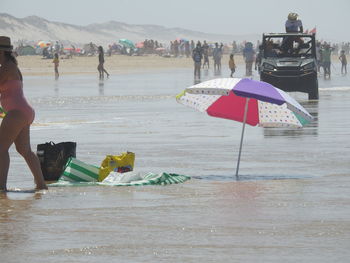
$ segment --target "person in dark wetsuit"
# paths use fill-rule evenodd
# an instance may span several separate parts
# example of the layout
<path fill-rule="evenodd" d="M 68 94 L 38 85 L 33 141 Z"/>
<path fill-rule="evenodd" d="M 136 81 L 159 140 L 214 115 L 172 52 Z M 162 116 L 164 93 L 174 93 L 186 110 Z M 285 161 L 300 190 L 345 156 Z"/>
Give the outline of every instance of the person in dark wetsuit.
<path fill-rule="evenodd" d="M 99 62 L 99 63 L 97 68 L 99 73 L 99 78 L 102 79 L 104 78 L 104 73 L 108 74 L 107 75 L 107 79 L 109 76 L 109 74 L 104 67 L 104 53 L 103 48 L 104 47 L 100 46 L 98 48 L 99 56 L 98 54 Z"/>

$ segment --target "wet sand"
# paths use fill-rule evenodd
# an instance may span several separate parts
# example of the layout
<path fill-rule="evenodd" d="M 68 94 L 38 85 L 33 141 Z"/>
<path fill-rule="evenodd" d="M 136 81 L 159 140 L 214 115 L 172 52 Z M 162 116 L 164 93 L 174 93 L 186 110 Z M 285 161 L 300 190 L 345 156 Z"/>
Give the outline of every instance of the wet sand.
<path fill-rule="evenodd" d="M 312 124 L 302 129 L 265 129 L 250 126 L 246 127 L 240 170 L 240 181 L 234 178 L 241 128 L 241 123 L 210 117 L 176 103 L 174 96 L 193 83 L 192 67 L 113 75 L 109 79 L 99 81 L 96 74 L 63 74 L 57 82 L 51 76 L 37 76 L 25 73 L 25 93 L 37 113 L 31 136 L 33 146 L 48 141 L 77 141 L 77 158 L 88 163 L 99 165 L 105 155 L 129 150 L 136 153 L 136 170 L 173 172 L 193 176 L 190 181 L 179 185 L 132 187 L 63 187 L 37 193 L 16 193 L 0 194 L 0 254 L 3 262 L 201 262 L 347 262 L 350 255 L 350 200 L 348 192 L 350 181 L 350 144 L 348 139 L 350 123 L 350 76 L 340 76 L 336 67 L 332 80 L 324 80 L 320 77 L 320 101 L 307 101 L 307 94 L 295 93 L 291 94 L 316 118 Z M 30 189 L 34 186 L 30 173 L 23 161 L 11 147 L 11 164 L 8 182 L 10 188 Z M 240 64 L 236 74 L 237 78 L 243 76 L 244 66 Z M 203 80 L 216 77 L 210 72 L 203 72 Z M 229 76 L 229 71 L 225 65 L 221 76 Z"/>

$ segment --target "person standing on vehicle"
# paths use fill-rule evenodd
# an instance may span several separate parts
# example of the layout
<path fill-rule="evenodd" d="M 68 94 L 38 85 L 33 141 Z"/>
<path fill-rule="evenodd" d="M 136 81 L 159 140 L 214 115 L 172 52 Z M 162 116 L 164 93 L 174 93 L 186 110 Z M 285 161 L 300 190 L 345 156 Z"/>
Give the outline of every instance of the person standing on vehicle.
<path fill-rule="evenodd" d="M 199 80 L 201 76 L 200 72 L 201 66 L 202 57 L 203 59 L 202 48 L 200 42 L 198 42 L 195 49 L 193 49 L 192 54 L 192 58 L 194 62 L 194 77 L 196 80 L 196 76 Z"/>
<path fill-rule="evenodd" d="M 298 18 L 298 14 L 296 13 L 289 13 L 287 19 L 285 23 L 285 27 L 286 33 L 303 33 L 303 28 L 302 21 Z M 303 43 L 302 39 L 299 37 L 293 37 L 289 36 L 284 38 L 282 46 L 286 52 L 291 52 L 293 49 L 293 43 L 294 41 L 298 43 L 299 43 L 299 45 Z"/>
<path fill-rule="evenodd" d="M 302 22 L 299 18 L 298 20 L 298 14 L 296 13 L 289 13 L 287 20 L 285 23 L 285 28 L 287 33 L 303 33 L 303 27 Z"/>

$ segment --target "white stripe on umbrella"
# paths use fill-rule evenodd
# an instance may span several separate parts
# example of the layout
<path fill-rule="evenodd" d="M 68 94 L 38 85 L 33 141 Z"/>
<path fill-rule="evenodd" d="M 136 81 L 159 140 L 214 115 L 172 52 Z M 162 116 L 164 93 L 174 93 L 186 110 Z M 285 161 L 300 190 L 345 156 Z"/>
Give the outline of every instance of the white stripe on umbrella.
<path fill-rule="evenodd" d="M 206 112 L 207 110 L 221 95 L 198 95 L 187 93 L 179 97 L 177 97 L 178 102 L 184 105 L 192 108 L 201 112 Z"/>
<path fill-rule="evenodd" d="M 215 79 L 206 81 L 192 86 L 187 88 L 185 91 L 189 93 L 196 94 L 220 95 L 223 95 L 228 96 L 229 94 L 237 83 L 242 80 L 240 79 L 242 78 L 218 78 L 220 79 Z"/>

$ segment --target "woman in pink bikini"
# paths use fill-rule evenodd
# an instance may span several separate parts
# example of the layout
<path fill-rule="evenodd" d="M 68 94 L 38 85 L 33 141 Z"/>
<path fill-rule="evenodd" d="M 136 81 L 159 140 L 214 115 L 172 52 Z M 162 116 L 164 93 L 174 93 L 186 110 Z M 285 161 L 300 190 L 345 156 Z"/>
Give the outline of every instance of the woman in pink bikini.
<path fill-rule="evenodd" d="M 8 151 L 11 145 L 14 143 L 18 152 L 23 156 L 30 169 L 33 174 L 37 189 L 47 189 L 42 173 L 39 160 L 35 153 L 31 150 L 30 141 L 30 126 L 34 119 L 34 110 L 28 103 L 23 94 L 22 74 L 17 66 L 17 61 L 12 55 L 12 48 L 10 38 L 0 35 L 0 100 L 2 108 L 7 112 L 0 125 L 0 192 L 7 190 L 6 186 L 10 160 Z"/>

